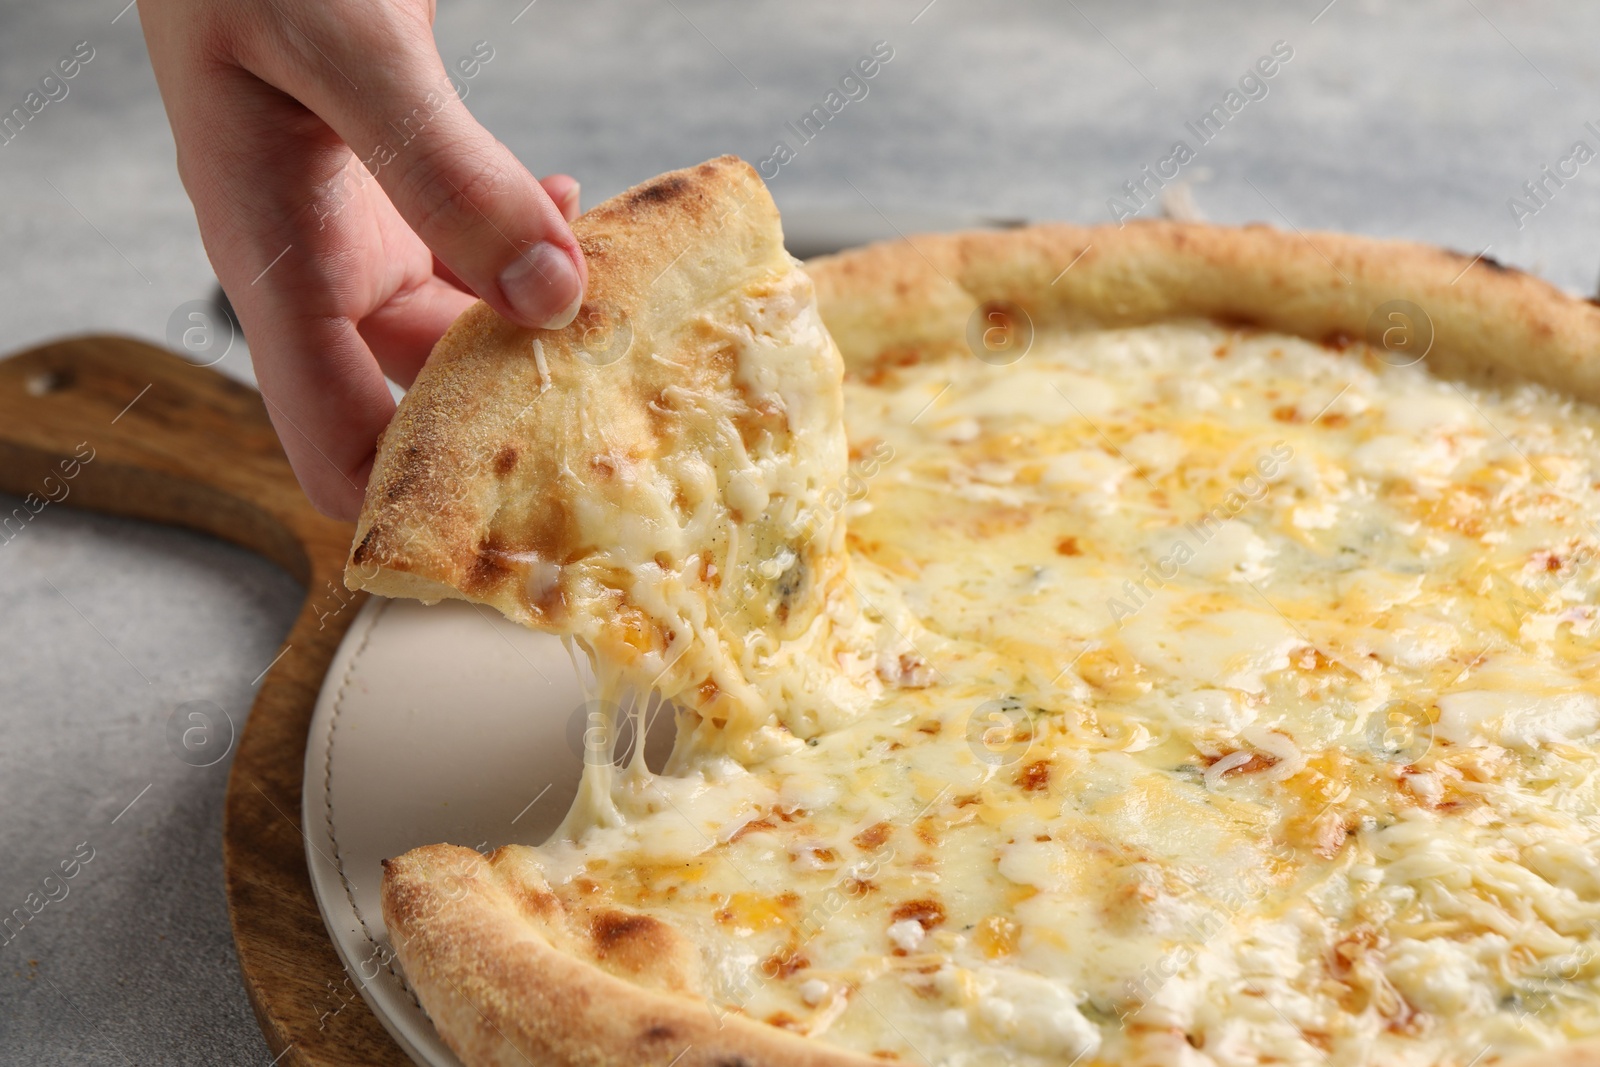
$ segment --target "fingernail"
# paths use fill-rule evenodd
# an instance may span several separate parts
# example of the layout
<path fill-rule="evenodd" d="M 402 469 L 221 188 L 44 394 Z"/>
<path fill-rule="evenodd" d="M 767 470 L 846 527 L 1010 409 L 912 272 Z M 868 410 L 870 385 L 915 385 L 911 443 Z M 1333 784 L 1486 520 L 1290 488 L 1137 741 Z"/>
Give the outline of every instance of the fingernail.
<path fill-rule="evenodd" d="M 577 216 L 579 207 L 580 187 L 579 182 L 573 182 L 570 188 L 563 196 L 559 206 L 564 217 L 570 222 Z"/>
<path fill-rule="evenodd" d="M 565 250 L 547 241 L 538 244 L 505 268 L 499 279 L 501 290 L 509 304 L 528 322 L 546 329 L 561 329 L 575 318 L 582 301 L 581 282 L 575 265 Z"/>

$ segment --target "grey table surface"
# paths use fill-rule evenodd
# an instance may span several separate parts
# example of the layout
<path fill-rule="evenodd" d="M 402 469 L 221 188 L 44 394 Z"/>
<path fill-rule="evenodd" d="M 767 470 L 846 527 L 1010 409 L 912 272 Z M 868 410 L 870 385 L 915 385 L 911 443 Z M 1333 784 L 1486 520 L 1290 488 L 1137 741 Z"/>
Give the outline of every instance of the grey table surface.
<path fill-rule="evenodd" d="M 856 61 L 883 40 L 895 54 L 876 78 L 779 172 L 771 187 L 783 209 L 840 211 L 869 220 L 903 211 L 1108 221 L 1110 198 L 1183 139 L 1197 152 L 1183 172 L 1193 203 L 1207 219 L 1407 237 L 1491 255 L 1587 295 L 1600 265 L 1600 162 L 1585 168 L 1519 219 L 1507 203 L 1582 140 L 1600 150 L 1600 6 L 1484 0 L 1184 3 L 973 4 L 957 0 L 789 5 L 676 2 L 597 5 L 558 0 L 442 0 L 436 37 L 447 61 L 486 41 L 494 56 L 470 86 L 467 106 L 536 171 L 578 175 L 589 203 L 657 172 L 730 151 L 761 161 Z M 0 954 L 0 1063 L 270 1063 L 240 984 L 222 888 L 219 811 L 229 761 L 192 768 L 168 748 L 167 723 L 181 703 L 212 700 L 240 723 L 302 595 L 288 575 L 240 550 L 187 533 L 51 507 L 0 550 L 0 914 L 20 905 L 85 841 L 94 857 Z M 6 1 L 0 5 L 0 111 L 8 111 L 80 40 L 95 54 L 69 89 L 0 149 L 0 335 L 6 352 L 71 333 L 111 330 L 160 341 L 173 309 L 213 286 L 147 59 L 136 7 L 125 0 Z M 1280 40 L 1294 56 L 1209 144 L 1187 130 Z M 247 348 L 236 346 L 219 369 L 252 381 Z"/>

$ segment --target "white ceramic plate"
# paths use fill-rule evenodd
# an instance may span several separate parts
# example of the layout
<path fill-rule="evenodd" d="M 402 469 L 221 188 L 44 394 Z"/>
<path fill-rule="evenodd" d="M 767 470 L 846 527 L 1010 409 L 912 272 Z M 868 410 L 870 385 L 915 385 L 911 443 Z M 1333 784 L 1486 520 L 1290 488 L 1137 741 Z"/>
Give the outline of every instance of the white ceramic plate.
<path fill-rule="evenodd" d="M 557 826 L 574 796 L 582 764 L 581 740 L 586 708 L 581 683 L 559 639 L 522 629 L 488 609 L 450 601 L 433 606 L 374 598 L 363 607 L 332 663 L 314 714 L 307 746 L 303 812 L 310 875 L 321 913 L 350 977 L 385 1027 L 417 1062 L 435 1067 L 459 1067 L 406 985 L 390 948 L 379 909 L 380 861 L 421 845 L 448 841 L 486 851 L 506 843 L 542 843 Z"/>

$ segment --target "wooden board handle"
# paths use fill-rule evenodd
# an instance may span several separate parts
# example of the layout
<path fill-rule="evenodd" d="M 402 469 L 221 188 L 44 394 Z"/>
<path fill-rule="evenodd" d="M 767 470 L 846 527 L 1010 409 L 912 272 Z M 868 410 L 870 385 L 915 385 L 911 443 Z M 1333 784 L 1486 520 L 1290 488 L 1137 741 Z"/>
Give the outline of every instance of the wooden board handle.
<path fill-rule="evenodd" d="M 234 756 L 225 804 L 224 862 L 231 921 L 247 991 L 278 1064 L 308 1067 L 409 1062 L 359 998 L 324 929 L 307 874 L 299 820 L 306 734 L 326 669 L 364 597 L 343 590 L 341 575 L 353 528 L 314 511 L 294 477 L 257 392 L 142 341 L 110 336 L 88 336 L 47 344 L 0 362 L 0 489 L 23 496 L 22 506 L 0 517 L 0 543 L 22 535 L 35 516 L 51 506 L 74 507 L 187 527 L 236 543 L 279 564 L 307 586 L 307 595 L 278 660 L 265 676 Z"/>
<path fill-rule="evenodd" d="M 307 584 L 340 568 L 348 545 L 348 526 L 322 517 L 311 508 L 293 477 L 258 393 L 209 369 L 198 367 L 154 346 L 126 338 L 91 336 L 49 344 L 0 362 L 0 489 L 34 497 L 29 507 L 46 507 L 48 501 L 193 528 L 237 543 L 270 558 Z"/>

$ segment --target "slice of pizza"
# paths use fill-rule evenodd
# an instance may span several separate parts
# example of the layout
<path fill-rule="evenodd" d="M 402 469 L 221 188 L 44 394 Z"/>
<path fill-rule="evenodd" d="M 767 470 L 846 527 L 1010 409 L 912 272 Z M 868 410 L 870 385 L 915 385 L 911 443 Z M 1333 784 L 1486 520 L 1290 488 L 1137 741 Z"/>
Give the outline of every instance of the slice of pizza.
<path fill-rule="evenodd" d="M 593 279 L 575 322 L 558 332 L 519 328 L 480 303 L 464 314 L 441 340 L 382 438 L 345 577 L 353 588 L 432 601 L 453 596 L 492 606 L 517 622 L 577 639 L 601 669 L 604 704 L 623 698 L 619 687 L 660 694 L 698 717 L 685 742 L 742 759 L 794 746 L 869 699 L 877 685 L 873 640 L 850 595 L 838 487 L 846 474 L 840 355 L 821 322 L 811 281 L 785 250 L 776 207 L 754 170 L 734 157 L 658 177 L 597 206 L 573 224 Z"/>

